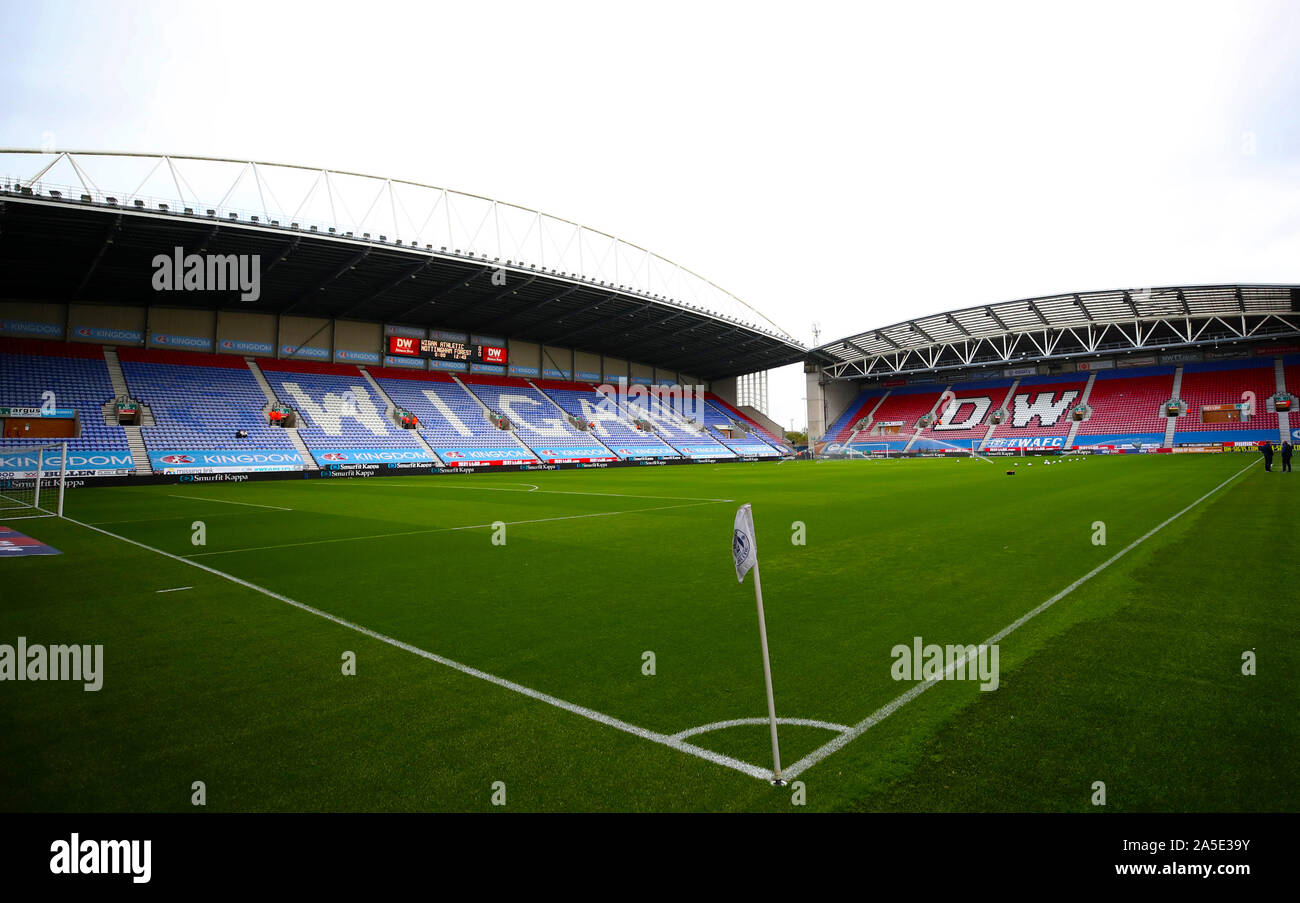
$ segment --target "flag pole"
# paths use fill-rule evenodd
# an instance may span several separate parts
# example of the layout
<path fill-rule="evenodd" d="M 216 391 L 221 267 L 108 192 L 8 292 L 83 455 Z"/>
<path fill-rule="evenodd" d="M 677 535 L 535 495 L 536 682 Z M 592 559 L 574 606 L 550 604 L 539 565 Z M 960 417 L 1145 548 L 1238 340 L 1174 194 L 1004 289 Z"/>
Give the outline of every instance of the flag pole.
<path fill-rule="evenodd" d="M 773 785 L 782 786 L 786 782 L 782 779 L 774 696 L 762 596 L 760 573 L 756 557 L 754 567 L 756 600 L 768 707 L 773 757 Z"/>

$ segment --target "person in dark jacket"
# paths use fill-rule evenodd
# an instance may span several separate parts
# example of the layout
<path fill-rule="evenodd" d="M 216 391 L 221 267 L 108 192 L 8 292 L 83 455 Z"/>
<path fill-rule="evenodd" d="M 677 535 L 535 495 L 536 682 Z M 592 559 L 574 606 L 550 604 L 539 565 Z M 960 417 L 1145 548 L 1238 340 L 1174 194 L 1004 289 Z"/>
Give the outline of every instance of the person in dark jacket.
<path fill-rule="evenodd" d="M 1261 450 L 1264 460 L 1266 472 L 1271 472 L 1271 467 L 1273 459 L 1273 448 L 1270 441 L 1265 441 L 1261 446 Z"/>
<path fill-rule="evenodd" d="M 1283 472 L 1292 472 L 1291 463 L 1293 448 L 1291 441 L 1284 441 L 1281 447 L 1281 460 Z"/>

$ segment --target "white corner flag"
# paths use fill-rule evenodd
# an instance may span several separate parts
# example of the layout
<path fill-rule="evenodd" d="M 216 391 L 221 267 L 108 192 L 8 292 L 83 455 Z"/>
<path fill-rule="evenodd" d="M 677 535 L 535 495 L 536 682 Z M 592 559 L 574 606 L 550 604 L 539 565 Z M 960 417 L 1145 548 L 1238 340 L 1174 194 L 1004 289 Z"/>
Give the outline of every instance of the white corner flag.
<path fill-rule="evenodd" d="M 742 583 L 748 571 L 757 564 L 756 549 L 751 507 L 747 502 L 738 509 L 735 520 L 732 550 L 736 569 L 738 582 Z"/>
<path fill-rule="evenodd" d="M 742 583 L 749 570 L 753 569 L 759 628 L 773 752 L 773 784 L 782 785 L 781 770 L 774 697 L 762 597 L 761 583 L 756 550 L 756 544 L 751 505 L 747 503 L 739 508 L 736 514 L 733 532 L 732 551 L 738 582 Z"/>

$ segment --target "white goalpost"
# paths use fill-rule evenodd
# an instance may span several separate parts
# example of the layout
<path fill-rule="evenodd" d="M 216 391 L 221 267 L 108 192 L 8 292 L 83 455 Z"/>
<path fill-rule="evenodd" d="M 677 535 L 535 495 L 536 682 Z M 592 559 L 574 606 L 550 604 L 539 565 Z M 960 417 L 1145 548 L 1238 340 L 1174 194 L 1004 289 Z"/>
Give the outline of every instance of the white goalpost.
<path fill-rule="evenodd" d="M 965 454 L 972 458 L 978 459 L 987 463 L 992 463 L 992 461 L 979 453 L 978 448 L 980 444 L 980 440 L 972 440 L 969 448 L 954 444 L 930 437 L 926 437 L 926 441 L 934 443 L 936 445 L 952 451 Z"/>
<path fill-rule="evenodd" d="M 0 450 L 0 520 L 55 516 L 62 517 L 66 479 L 67 442 Z"/>

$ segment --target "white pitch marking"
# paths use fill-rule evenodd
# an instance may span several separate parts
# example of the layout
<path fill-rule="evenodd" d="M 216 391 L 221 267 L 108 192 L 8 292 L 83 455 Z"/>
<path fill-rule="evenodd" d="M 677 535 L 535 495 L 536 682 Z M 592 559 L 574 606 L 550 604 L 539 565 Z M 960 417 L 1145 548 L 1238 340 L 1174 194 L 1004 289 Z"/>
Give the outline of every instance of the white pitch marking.
<path fill-rule="evenodd" d="M 1252 461 L 1232 476 L 1134 541 L 1107 560 L 1044 602 L 984 641 L 983 646 L 994 645 L 1120 559 L 1148 539 L 1236 479 L 1258 461 Z M 940 678 L 933 678 L 916 685 L 879 709 L 844 733 L 810 753 L 783 771 L 783 778 L 792 779 L 849 743 L 938 682 Z M 954 661 L 945 671 L 945 677 L 959 665 Z"/>
<path fill-rule="evenodd" d="M 673 497 L 627 494 L 535 489 L 523 490 L 484 486 L 405 484 L 398 484 L 391 480 L 382 483 L 372 482 L 365 484 L 370 488 L 378 487 L 387 488 L 404 488 L 439 489 L 506 492 L 540 492 L 544 494 L 554 494 L 658 500 L 713 502 L 733 502 L 735 499 L 686 497 Z M 513 484 L 517 485 L 533 485 L 531 484 Z"/>
<path fill-rule="evenodd" d="M 223 500 L 209 498 L 178 495 L 168 495 L 173 498 L 204 501 L 271 509 L 285 511 L 292 511 L 293 509 L 276 506 L 235 501 Z"/>
<path fill-rule="evenodd" d="M 164 589 L 157 590 L 156 593 L 168 593 L 173 592 L 193 589 L 192 585 L 174 588 Z"/>
<path fill-rule="evenodd" d="M 90 522 L 98 526 L 119 524 L 148 523 L 160 521 L 173 521 L 179 519 L 185 519 L 192 515 L 173 514 L 156 517 Z M 227 513 L 211 513 L 202 515 L 205 520 L 227 516 L 247 516 L 240 512 L 229 512 Z"/>
<path fill-rule="evenodd" d="M 94 526 L 68 518 L 69 522 L 199 569 L 237 584 L 371 638 L 474 677 L 591 720 L 734 770 L 755 778 L 770 779 L 770 770 L 692 745 L 668 735 L 637 726 L 589 708 L 575 704 L 419 648 L 216 569 Z"/>
<path fill-rule="evenodd" d="M 771 720 L 767 717 L 753 717 L 718 722 L 688 729 L 672 735 L 672 739 L 681 740 L 697 735 L 726 729 L 739 726 L 768 725 Z M 839 733 L 851 730 L 849 726 L 820 720 L 797 718 L 777 717 L 778 725 L 804 726 L 819 728 Z"/>
<path fill-rule="evenodd" d="M 523 520 L 510 522 L 494 522 L 490 523 L 387 533 L 287 543 L 237 549 L 217 550 L 183 556 L 189 558 L 254 551 L 301 547 L 311 545 L 358 541 L 479 529 L 492 528 L 498 523 L 503 523 L 507 526 L 522 525 L 577 519 L 611 516 L 703 506 L 713 502 L 694 502 L 689 504 L 668 506 L 659 506 L 619 511 L 593 513 Z"/>

